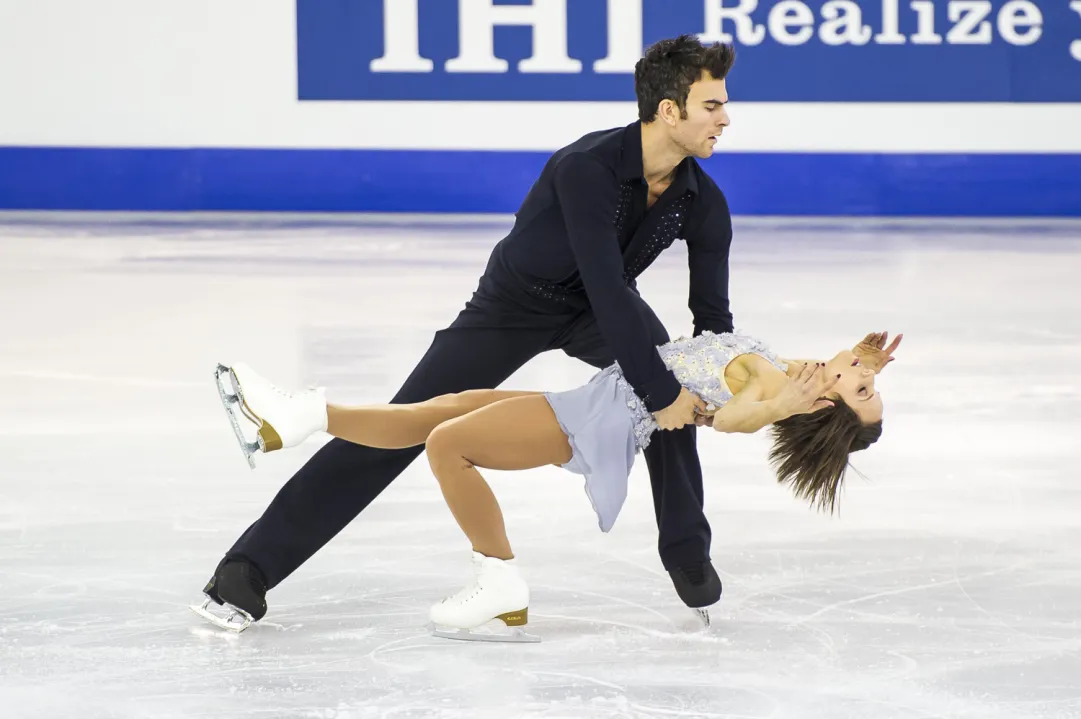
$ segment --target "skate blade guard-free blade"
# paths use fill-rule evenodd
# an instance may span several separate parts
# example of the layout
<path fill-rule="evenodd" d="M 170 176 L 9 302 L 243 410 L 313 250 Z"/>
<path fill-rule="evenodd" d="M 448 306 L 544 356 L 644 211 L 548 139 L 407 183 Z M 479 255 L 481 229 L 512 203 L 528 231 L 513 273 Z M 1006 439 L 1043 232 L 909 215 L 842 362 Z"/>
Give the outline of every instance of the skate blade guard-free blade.
<path fill-rule="evenodd" d="M 251 469 L 255 469 L 254 454 L 261 449 L 260 441 L 250 441 L 245 437 L 238 420 L 238 413 L 243 414 L 245 418 L 258 426 L 259 422 L 244 411 L 243 395 L 235 376 L 230 368 L 218 363 L 215 373 L 216 385 L 223 405 L 248 464 Z"/>
<path fill-rule="evenodd" d="M 252 617 L 246 612 L 230 605 L 225 605 L 230 613 L 226 616 L 219 616 L 210 611 L 209 606 L 214 601 L 208 598 L 200 605 L 188 605 L 195 614 L 218 627 L 239 634 L 248 628 L 253 622 Z"/>
<path fill-rule="evenodd" d="M 711 621 L 709 613 L 707 609 L 703 608 L 694 608 L 692 610 L 697 618 L 701 621 L 706 628 L 711 627 Z"/>
<path fill-rule="evenodd" d="M 428 628 L 433 636 L 445 639 L 465 641 L 503 643 L 537 643 L 541 642 L 541 637 L 525 632 L 521 626 L 509 627 L 498 620 L 474 628 L 466 629 L 439 626 L 433 623 L 428 623 Z"/>

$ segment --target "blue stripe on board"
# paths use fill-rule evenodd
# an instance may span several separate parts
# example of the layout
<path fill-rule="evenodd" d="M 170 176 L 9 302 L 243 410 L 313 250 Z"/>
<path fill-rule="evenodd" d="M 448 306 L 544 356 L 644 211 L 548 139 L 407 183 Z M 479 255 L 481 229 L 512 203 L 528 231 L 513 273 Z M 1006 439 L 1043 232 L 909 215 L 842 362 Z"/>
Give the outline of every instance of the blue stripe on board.
<path fill-rule="evenodd" d="M 550 154 L 541 152 L 350 150 L 70 148 L 0 147 L 0 209 L 60 210 L 507 213 L 514 212 Z M 725 192 L 735 215 L 974 216 L 1081 216 L 1081 154 L 854 154 L 722 153 L 702 163 Z"/>

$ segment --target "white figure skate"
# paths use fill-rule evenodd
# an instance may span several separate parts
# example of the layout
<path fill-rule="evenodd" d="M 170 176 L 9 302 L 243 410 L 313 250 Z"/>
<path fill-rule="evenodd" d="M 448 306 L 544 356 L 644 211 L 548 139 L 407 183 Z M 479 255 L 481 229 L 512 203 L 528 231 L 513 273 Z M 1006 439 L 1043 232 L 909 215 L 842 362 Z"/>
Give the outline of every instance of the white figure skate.
<path fill-rule="evenodd" d="M 540 642 L 540 637 L 527 633 L 522 629 L 528 622 L 529 587 L 521 576 L 514 560 L 505 561 L 473 552 L 473 563 L 476 576 L 474 582 L 456 594 L 431 607 L 429 627 L 434 636 L 450 639 L 498 642 Z"/>
<path fill-rule="evenodd" d="M 317 431 L 326 431 L 328 422 L 325 391 L 322 387 L 295 393 L 285 392 L 257 374 L 247 364 L 239 363 L 229 367 L 219 364 L 215 372 L 216 382 L 221 399 L 242 450 L 250 467 L 255 468 L 254 455 L 257 451 L 265 453 L 298 445 Z M 251 423 L 256 429 L 256 440 L 249 440 L 241 427 L 241 417 Z"/>

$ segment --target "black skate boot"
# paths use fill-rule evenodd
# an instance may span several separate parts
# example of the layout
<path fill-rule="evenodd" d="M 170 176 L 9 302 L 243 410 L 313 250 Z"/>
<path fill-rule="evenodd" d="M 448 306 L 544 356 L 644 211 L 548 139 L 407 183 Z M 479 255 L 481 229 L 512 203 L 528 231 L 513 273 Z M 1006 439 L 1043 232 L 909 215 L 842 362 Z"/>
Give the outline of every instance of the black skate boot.
<path fill-rule="evenodd" d="M 222 559 L 203 591 L 207 598 L 200 608 L 192 604 L 192 609 L 195 613 L 219 627 L 236 632 L 243 632 L 253 622 L 261 619 L 267 613 L 266 594 L 266 581 L 259 569 L 247 561 Z M 211 613 L 208 608 L 211 602 L 227 606 L 232 612 L 229 616 L 222 617 Z"/>
<path fill-rule="evenodd" d="M 697 616 L 703 621 L 706 626 L 710 626 L 710 620 L 707 608 L 719 601 L 722 593 L 722 583 L 711 562 L 707 561 L 700 563 L 684 566 L 668 571 L 680 598 L 688 607 L 692 608 Z"/>

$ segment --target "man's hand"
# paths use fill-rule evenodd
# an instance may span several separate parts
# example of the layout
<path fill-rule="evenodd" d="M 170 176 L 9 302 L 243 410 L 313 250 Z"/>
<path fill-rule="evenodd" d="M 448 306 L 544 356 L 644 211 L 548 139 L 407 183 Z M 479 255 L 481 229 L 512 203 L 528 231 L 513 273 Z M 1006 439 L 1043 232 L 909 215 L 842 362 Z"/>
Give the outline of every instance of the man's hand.
<path fill-rule="evenodd" d="M 826 393 L 830 391 L 840 378 L 837 374 L 829 378 L 822 385 L 821 374 L 824 364 L 806 364 L 797 377 L 788 379 L 780 393 L 771 401 L 776 412 L 778 421 L 798 414 L 807 414 L 835 405 L 832 401 L 823 398 Z"/>
<path fill-rule="evenodd" d="M 881 372 L 887 364 L 895 359 L 891 354 L 897 349 L 904 335 L 900 333 L 887 348 L 885 344 L 888 337 L 888 332 L 868 334 L 863 341 L 856 345 L 852 351 L 859 357 L 861 364 L 872 369 L 877 373 Z"/>
<path fill-rule="evenodd" d="M 705 413 L 706 403 L 683 387 L 678 397 L 671 405 L 657 412 L 653 416 L 660 429 L 667 430 L 679 429 L 696 421 L 696 409 Z"/>

